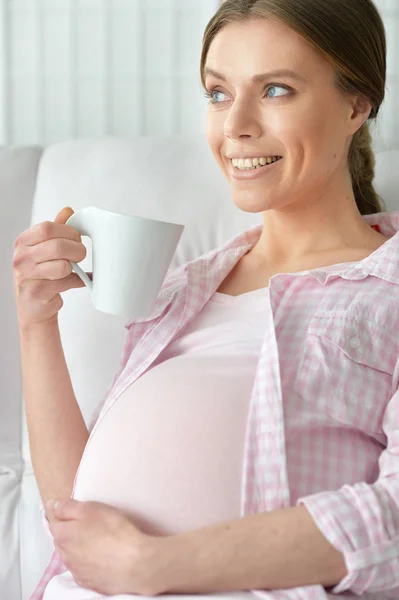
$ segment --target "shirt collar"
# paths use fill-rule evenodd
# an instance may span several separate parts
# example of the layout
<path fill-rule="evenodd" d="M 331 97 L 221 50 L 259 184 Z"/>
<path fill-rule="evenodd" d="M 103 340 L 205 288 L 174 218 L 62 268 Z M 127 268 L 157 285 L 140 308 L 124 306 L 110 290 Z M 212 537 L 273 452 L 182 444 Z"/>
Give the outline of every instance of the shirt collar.
<path fill-rule="evenodd" d="M 370 275 L 395 283 L 399 284 L 399 211 L 385 212 L 369 215 L 364 215 L 363 219 L 371 226 L 378 225 L 382 235 L 390 239 L 366 258 L 355 262 L 343 263 L 337 266 L 323 267 L 312 269 L 312 273 L 318 280 L 323 280 L 333 272 L 346 279 L 360 280 Z M 239 260 L 254 246 L 259 239 L 264 225 L 257 225 L 239 234 L 218 248 L 207 253 L 188 264 L 188 272 L 192 275 L 195 270 L 196 275 L 213 273 L 214 277 L 207 277 L 209 290 L 211 292 L 218 281 L 222 281 Z"/>
<path fill-rule="evenodd" d="M 379 225 L 381 234 L 390 239 L 367 257 L 359 262 L 352 268 L 359 273 L 363 272 L 367 275 L 372 275 L 391 282 L 399 284 L 399 211 L 386 212 L 363 216 L 365 220 L 370 226 L 375 225 Z"/>

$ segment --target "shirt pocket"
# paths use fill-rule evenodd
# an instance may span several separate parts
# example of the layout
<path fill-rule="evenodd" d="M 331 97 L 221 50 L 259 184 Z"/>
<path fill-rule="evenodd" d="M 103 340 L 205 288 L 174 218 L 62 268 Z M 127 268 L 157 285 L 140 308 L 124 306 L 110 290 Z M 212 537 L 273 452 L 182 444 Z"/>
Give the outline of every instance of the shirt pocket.
<path fill-rule="evenodd" d="M 338 424 L 371 433 L 382 434 L 382 423 L 386 407 L 393 394 L 393 375 L 398 355 L 398 343 L 394 335 L 381 325 L 362 318 L 359 314 L 346 311 L 316 313 L 309 324 L 300 353 L 294 386 L 297 394 L 314 416 L 326 416 Z"/>

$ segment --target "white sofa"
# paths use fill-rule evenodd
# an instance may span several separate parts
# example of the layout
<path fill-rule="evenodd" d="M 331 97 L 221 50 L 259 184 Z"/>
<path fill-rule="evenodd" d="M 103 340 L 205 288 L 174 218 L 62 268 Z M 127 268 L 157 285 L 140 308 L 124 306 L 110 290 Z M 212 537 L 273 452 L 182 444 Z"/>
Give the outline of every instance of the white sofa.
<path fill-rule="evenodd" d="M 236 208 L 231 199 L 229 186 L 217 167 L 204 139 L 181 137 L 161 138 L 80 140 L 61 143 L 45 149 L 34 147 L 0 149 L 0 228 L 1 321 L 0 396 L 0 600 L 24 600 L 28 598 L 47 564 L 52 551 L 51 538 L 45 530 L 39 512 L 39 495 L 31 464 L 23 405 L 19 340 L 12 277 L 12 257 L 15 238 L 34 223 L 53 219 L 62 207 L 69 205 L 76 211 L 88 205 L 94 205 L 112 210 L 183 223 L 186 227 L 173 261 L 172 266 L 185 262 L 219 245 L 244 229 L 261 222 L 260 214 L 245 213 Z M 64 350 L 76 394 L 86 421 L 103 396 L 118 365 L 125 337 L 124 319 L 104 314 L 93 309 L 86 287 L 63 293 L 64 305 L 59 318 Z M 376 188 L 385 200 L 388 210 L 399 210 L 399 151 L 380 148 L 377 154 Z M 89 253 L 81 265 L 86 270 L 91 270 L 91 241 L 85 237 Z"/>

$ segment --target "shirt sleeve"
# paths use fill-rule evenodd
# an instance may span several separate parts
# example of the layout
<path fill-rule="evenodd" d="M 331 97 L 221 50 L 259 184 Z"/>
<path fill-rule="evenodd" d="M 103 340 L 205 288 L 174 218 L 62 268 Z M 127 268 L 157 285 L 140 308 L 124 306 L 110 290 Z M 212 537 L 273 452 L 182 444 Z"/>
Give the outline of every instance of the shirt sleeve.
<path fill-rule="evenodd" d="M 330 591 L 337 594 L 349 590 L 361 596 L 365 593 L 389 592 L 389 598 L 399 599 L 399 389 L 389 401 L 383 419 L 382 428 L 387 438 L 387 447 L 381 454 L 379 460 L 379 475 L 377 481 L 372 484 L 361 482 L 351 485 L 344 485 L 339 490 L 322 492 L 299 498 L 296 504 L 305 504 L 317 526 L 330 543 L 343 554 L 348 574 Z"/>

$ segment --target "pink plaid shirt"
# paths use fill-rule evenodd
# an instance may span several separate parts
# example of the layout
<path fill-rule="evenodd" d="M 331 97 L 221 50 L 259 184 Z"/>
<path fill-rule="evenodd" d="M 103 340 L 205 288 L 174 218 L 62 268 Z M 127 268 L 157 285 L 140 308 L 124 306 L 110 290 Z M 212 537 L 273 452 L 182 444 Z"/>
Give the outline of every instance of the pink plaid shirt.
<path fill-rule="evenodd" d="M 245 445 L 241 506 L 241 516 L 305 504 L 320 530 L 333 546 L 343 553 L 348 573 L 334 588 L 326 589 L 320 585 L 268 591 L 252 590 L 265 599 L 320 600 L 340 596 L 347 598 L 399 599 L 399 211 L 363 217 L 371 225 L 379 225 L 381 233 L 391 239 L 364 260 L 289 274 L 274 275 L 269 282 L 270 309 L 252 393 Z M 175 339 L 201 310 L 239 260 L 258 240 L 262 230 L 261 225 L 243 232 L 219 248 L 167 273 L 152 316 L 126 323 L 127 336 L 119 368 L 102 402 L 91 419 L 89 430 L 92 434 L 111 406 L 131 384 L 147 371 L 166 346 Z M 30 600 L 41 600 L 45 589 L 52 577 L 67 570 L 55 550 L 51 560 Z"/>

